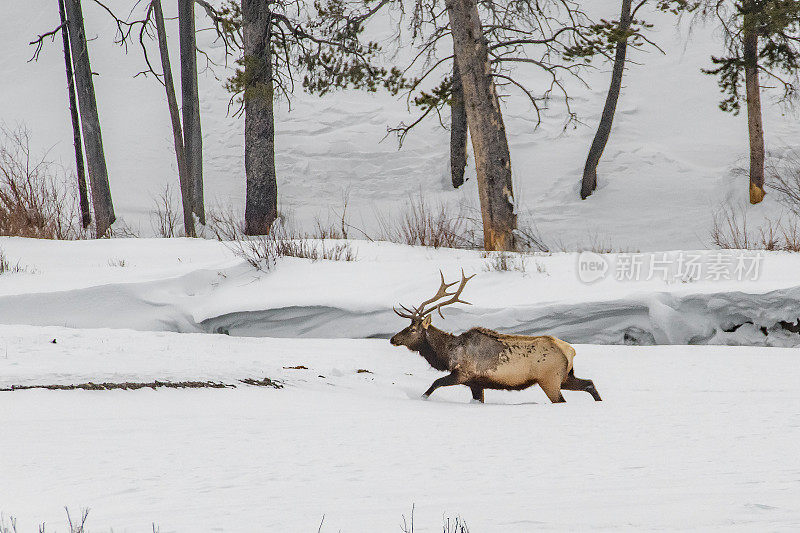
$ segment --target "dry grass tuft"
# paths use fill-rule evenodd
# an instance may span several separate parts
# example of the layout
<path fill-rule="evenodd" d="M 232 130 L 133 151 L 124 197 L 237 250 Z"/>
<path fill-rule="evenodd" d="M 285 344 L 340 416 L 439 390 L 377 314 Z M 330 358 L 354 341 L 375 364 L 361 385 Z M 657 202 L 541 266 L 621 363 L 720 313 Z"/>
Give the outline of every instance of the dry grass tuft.
<path fill-rule="evenodd" d="M 724 205 L 714 214 L 710 237 L 713 244 L 721 249 L 765 250 L 800 251 L 800 220 L 793 218 L 789 220 L 778 219 L 774 220 L 767 219 L 752 232 L 749 226 L 746 206 L 735 207 L 731 205 Z"/>
<path fill-rule="evenodd" d="M 494 271 L 499 272 L 517 271 L 524 274 L 527 270 L 527 259 L 522 253 L 508 252 L 485 252 L 481 255 L 486 260 L 484 264 L 484 270 L 490 272 Z"/>
<path fill-rule="evenodd" d="M 459 516 L 453 518 L 445 516 L 443 517 L 442 532 L 445 533 L 469 533 L 469 529 L 465 521 Z M 412 503 L 412 507 L 409 519 L 404 515 L 401 516 L 402 520 L 402 524 L 399 526 L 402 533 L 415 533 L 415 521 L 414 517 L 415 507 Z M 321 530 L 322 523 L 320 527 Z"/>
<path fill-rule="evenodd" d="M 521 252 L 483 252 L 482 256 L 485 260 L 483 270 L 489 272 L 507 272 L 514 271 L 522 273 L 524 277 L 530 272 L 529 267 L 529 262 L 530 256 Z M 536 273 L 548 275 L 545 265 L 538 261 L 534 260 L 535 269 Z"/>
<path fill-rule="evenodd" d="M 26 267 L 22 267 L 18 260 L 16 263 L 12 264 L 11 260 L 6 256 L 4 251 L 0 248 L 0 275 L 8 273 L 21 273 L 26 271 Z"/>
<path fill-rule="evenodd" d="M 426 202 L 421 192 L 416 199 L 410 198 L 405 210 L 394 220 L 388 220 L 382 216 L 378 215 L 378 223 L 380 227 L 380 234 L 377 240 L 381 240 L 410 245 L 452 248 L 476 249 L 482 247 L 482 241 L 479 230 L 481 224 L 473 217 L 468 215 L 463 207 L 456 213 L 452 212 L 447 204 L 441 203 L 432 207 Z"/>
<path fill-rule="evenodd" d="M 274 267 L 278 259 L 282 257 L 292 257 L 308 259 L 312 261 L 324 260 L 341 261 L 356 261 L 356 253 L 347 241 L 331 242 L 327 239 L 319 239 L 306 234 L 292 233 L 277 219 L 269 234 L 261 236 L 249 237 L 242 237 L 229 241 L 225 241 L 227 246 L 238 256 L 260 271 L 267 271 Z"/>

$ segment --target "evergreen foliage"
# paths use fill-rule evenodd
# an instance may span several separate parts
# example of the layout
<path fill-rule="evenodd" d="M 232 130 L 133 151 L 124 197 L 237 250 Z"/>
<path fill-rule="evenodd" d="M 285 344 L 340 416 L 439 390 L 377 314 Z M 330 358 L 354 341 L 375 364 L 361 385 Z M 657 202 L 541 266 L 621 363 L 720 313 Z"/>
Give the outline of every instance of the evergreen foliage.
<path fill-rule="evenodd" d="M 706 74 L 718 76 L 718 83 L 725 97 L 718 106 L 724 111 L 738 114 L 744 97 L 743 87 L 745 63 L 743 51 L 743 34 L 752 32 L 758 36 L 758 69 L 783 89 L 782 99 L 789 100 L 795 96 L 798 83 L 797 71 L 800 66 L 800 3 L 796 0 L 718 0 L 711 2 L 707 0 L 663 0 L 658 7 L 663 10 L 675 13 L 697 12 L 703 15 L 716 17 L 723 27 L 727 52 L 720 56 L 712 56 L 711 61 L 714 67 L 702 70 Z"/>

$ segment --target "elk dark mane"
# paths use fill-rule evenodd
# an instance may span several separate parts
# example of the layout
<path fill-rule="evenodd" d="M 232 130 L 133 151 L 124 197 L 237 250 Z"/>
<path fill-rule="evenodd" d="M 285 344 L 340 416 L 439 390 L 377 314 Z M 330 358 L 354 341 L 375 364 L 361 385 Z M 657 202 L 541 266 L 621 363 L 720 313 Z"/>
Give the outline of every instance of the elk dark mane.
<path fill-rule="evenodd" d="M 426 337 L 424 341 L 417 351 L 434 369 L 441 371 L 449 371 L 449 359 L 446 354 L 438 354 Z"/>

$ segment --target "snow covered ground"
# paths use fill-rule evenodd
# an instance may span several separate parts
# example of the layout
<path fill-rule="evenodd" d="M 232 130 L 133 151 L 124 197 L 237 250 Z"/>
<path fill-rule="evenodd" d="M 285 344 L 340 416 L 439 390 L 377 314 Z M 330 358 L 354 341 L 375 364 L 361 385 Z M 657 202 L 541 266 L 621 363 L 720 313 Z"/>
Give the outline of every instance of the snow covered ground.
<path fill-rule="evenodd" d="M 351 263 L 282 259 L 270 273 L 258 273 L 218 242 L 182 239 L 123 239 L 65 242 L 2 238 L 0 250 L 23 271 L 0 275 L 0 514 L 16 517 L 19 531 L 64 530 L 66 504 L 74 515 L 89 507 L 89 531 L 196 531 L 397 531 L 414 508 L 414 532 L 441 531 L 443 520 L 461 515 L 473 532 L 589 529 L 795 531 L 800 525 L 800 459 L 795 451 L 800 435 L 799 347 L 689 346 L 680 343 L 800 345 L 798 336 L 776 326 L 779 320 L 795 322 L 798 314 L 797 254 L 772 253 L 762 256 L 756 277 L 744 280 L 616 279 L 623 256 L 598 256 L 608 266 L 607 278 L 585 284 L 579 254 L 528 255 L 525 272 L 486 272 L 490 259 L 475 251 L 414 248 L 384 243 L 350 242 L 359 258 Z M 520 392 L 487 391 L 487 404 L 472 404 L 466 387 L 439 389 L 427 403 L 419 396 L 439 374 L 417 355 L 381 339 L 351 338 L 385 335 L 406 326 L 389 308 L 399 301 L 413 303 L 434 291 L 440 267 L 451 279 L 464 270 L 478 275 L 463 293 L 475 305 L 452 310 L 436 325 L 455 331 L 479 324 L 515 331 L 547 331 L 572 339 L 617 345 L 577 344 L 576 375 L 593 379 L 605 401 L 597 403 L 583 392 L 565 392 L 567 404 L 551 405 L 538 387 Z M 222 389 L 155 389 L 95 391 L 7 390 L 14 387 L 155 381 L 210 381 L 230 386 Z M 279 381 L 282 389 L 245 385 L 243 379 Z M 622 346 L 624 333 L 639 335 L 629 342 L 674 344 L 658 346 Z M 208 334 L 222 328 L 232 335 Z"/>
<path fill-rule="evenodd" d="M 0 252 L 22 271 L 0 274 L 0 387 L 93 383 L 211 381 L 232 385 L 223 389 L 41 390 L 0 391 L 0 514 L 17 516 L 19 531 L 64 530 L 64 504 L 75 514 L 90 506 L 89 531 L 230 531 L 397 531 L 414 506 L 414 532 L 441 531 L 443 518 L 462 515 L 473 532 L 616 529 L 795 531 L 800 527 L 799 380 L 800 260 L 797 254 L 706 251 L 712 214 L 721 202 L 743 202 L 746 188 L 734 171 L 747 155 L 745 119 L 718 112 L 716 80 L 699 72 L 721 48 L 716 28 L 646 14 L 655 25 L 651 37 L 668 52 L 633 53 L 596 193 L 584 203 L 577 198 L 579 176 L 605 98 L 609 65 L 587 73 L 588 89 L 572 83 L 573 108 L 585 124 L 563 131 L 564 103 L 554 98 L 538 130 L 528 101 L 514 95 L 503 101 L 522 225 L 535 225 L 549 243 L 641 251 L 626 255 L 561 253 L 526 255 L 511 272 L 490 271 L 495 258 L 476 251 L 420 248 L 350 240 L 357 261 L 337 262 L 283 258 L 270 273 L 257 273 L 220 242 L 202 240 L 119 239 L 62 243 L 0 237 Z M 470 208 L 478 203 L 474 178 L 456 192 L 449 187 L 447 132 L 431 121 L 413 132 L 400 152 L 385 130 L 410 117 L 404 103 L 384 94 L 338 93 L 322 99 L 300 94 L 279 109 L 276 144 L 281 210 L 301 226 L 336 218 L 347 194 L 349 222 L 374 234 L 378 216 L 391 217 L 413 196 Z M 420 302 L 435 290 L 440 269 L 452 280 L 461 270 L 477 275 L 463 294 L 473 305 L 449 309 L 436 325 L 455 332 L 479 325 L 517 333 L 551 333 L 577 344 L 576 372 L 594 380 L 605 401 L 596 404 L 586 393 L 566 392 L 567 404 L 551 405 L 538 388 L 520 392 L 487 392 L 487 405 L 470 404 L 466 388 L 441 389 L 426 403 L 418 397 L 438 375 L 421 358 L 382 339 L 405 326 L 390 307 Z M 91 1 L 84 5 L 98 101 L 115 205 L 122 221 L 147 234 L 155 197 L 177 177 L 163 91 L 154 80 L 131 77 L 143 68 L 135 46 L 127 57 L 111 43 L 115 26 Z M 58 25 L 55 2 L 10 2 L 0 23 L 4 51 L 0 60 L 0 123 L 28 125 L 36 148 L 70 168 L 73 156 L 59 40 L 46 46 L 38 63 L 29 63 L 31 38 Z M 200 73 L 207 205 L 242 209 L 244 194 L 242 120 L 228 116 L 223 67 Z M 779 155 L 797 144 L 800 120 L 766 96 L 764 113 L 768 148 Z M 780 213 L 773 193 L 762 204 L 747 208 L 752 229 L 762 216 Z M 618 16 L 618 1 L 598 0 L 589 6 L 596 18 Z M 239 380 L 279 379 L 284 388 L 256 387 Z M 219 57 L 209 32 L 200 32 L 201 45 Z"/>
<path fill-rule="evenodd" d="M 415 305 L 433 294 L 438 285 L 440 268 L 449 280 L 458 279 L 461 267 L 468 274 L 477 274 L 463 294 L 473 305 L 448 308 L 443 326 L 458 332 L 479 325 L 516 333 L 557 335 L 571 342 L 609 344 L 727 344 L 800 346 L 800 335 L 780 325 L 800 326 L 800 288 L 797 277 L 800 261 L 797 254 L 778 252 L 749 255 L 739 251 L 680 251 L 625 255 L 564 253 L 527 255 L 514 263 L 525 271 L 488 272 L 493 259 L 478 251 L 410 247 L 393 244 L 349 241 L 357 260 L 345 262 L 282 258 L 270 273 L 257 272 L 220 242 L 182 239 L 118 239 L 95 241 L 55 242 L 0 237 L 0 247 L 13 265 L 19 263 L 24 272 L 0 275 L 0 323 L 187 332 L 227 332 L 233 335 L 296 337 L 389 337 L 404 324 L 391 310 L 399 303 Z M 605 277 L 588 284 L 581 268 L 587 258 L 606 266 Z M 640 267 L 638 279 L 625 278 L 634 262 Z M 691 257 L 699 257 L 697 273 L 687 269 Z M 748 269 L 735 274 L 740 262 Z"/>
<path fill-rule="evenodd" d="M 715 79 L 700 72 L 721 49 L 721 36 L 713 24 L 677 25 L 673 17 L 641 11 L 655 26 L 649 36 L 667 52 L 632 52 L 628 69 L 611 139 L 599 168 L 599 190 L 587 201 L 578 200 L 579 179 L 606 95 L 610 74 L 607 63 L 585 74 L 590 89 L 568 79 L 574 108 L 583 124 L 564 131 L 564 101 L 554 97 L 539 129 L 534 129 L 534 112 L 524 95 L 512 94 L 504 102 L 504 117 L 511 145 L 516 197 L 523 224 L 536 225 L 546 238 L 572 247 L 598 240 L 612 247 L 649 250 L 708 248 L 712 214 L 722 201 L 744 202 L 746 179 L 730 170 L 747 165 L 746 115 L 734 117 L 716 108 L 720 96 Z M 281 210 L 305 225 L 335 215 L 348 191 L 350 222 L 371 233 L 376 232 L 376 213 L 389 216 L 422 191 L 428 200 L 477 206 L 474 178 L 457 192 L 449 186 L 448 134 L 434 119 L 415 129 L 399 152 L 393 138 L 383 140 L 387 127 L 413 120 L 403 100 L 386 95 L 343 92 L 320 98 L 297 93 L 290 112 L 283 102 L 278 113 L 276 147 Z M 155 80 L 132 77 L 144 68 L 137 45 L 126 55 L 112 43 L 115 25 L 102 9 L 90 1 L 84 8 L 91 49 L 93 67 L 111 186 L 118 214 L 132 227 L 150 234 L 149 214 L 165 183 L 178 184 L 164 90 Z M 46 45 L 37 64 L 27 62 L 33 51 L 27 42 L 58 25 L 56 5 L 47 0 L 12 1 L 0 23 L 4 52 L 0 60 L 0 122 L 28 124 L 37 148 L 50 149 L 50 155 L 71 169 L 73 158 L 60 40 Z M 207 204 L 244 207 L 243 119 L 227 116 L 229 98 L 221 83 L 230 73 L 220 66 L 200 73 Z M 796 112 L 776 104 L 771 92 L 764 96 L 767 148 L 779 155 L 796 146 L 800 125 Z M 583 2 L 596 18 L 614 19 L 619 13 L 618 0 Z M 764 214 L 775 216 L 779 208 L 772 193 L 762 205 L 748 208 L 753 228 Z M 200 44 L 219 60 L 220 47 L 212 43 L 212 31 L 200 33 Z M 174 60 L 177 55 L 176 22 L 169 21 Z M 535 74 L 522 70 L 519 78 L 535 80 Z M 209 26 L 199 9 L 198 28 Z M 122 14 L 129 7 L 123 2 L 112 6 Z"/>
<path fill-rule="evenodd" d="M 567 404 L 551 405 L 538 388 L 520 392 L 488 392 L 486 405 L 472 404 L 466 388 L 440 389 L 427 403 L 418 396 L 438 375 L 420 357 L 383 340 L 258 339 L 203 335 L 0 325 L 0 388 L 13 384 L 164 379 L 212 379 L 240 385 L 234 389 L 107 391 L 21 391 L 0 393 L 0 512 L 17 517 L 20 531 L 33 531 L 44 520 L 48 531 L 64 530 L 64 504 L 75 514 L 82 507 L 90 507 L 89 531 L 148 532 L 154 522 L 162 531 L 317 531 L 324 515 L 323 532 L 397 531 L 414 506 L 415 532 L 441 532 L 443 516 L 462 516 L 474 532 L 590 529 L 792 531 L 800 527 L 800 459 L 795 449 L 800 436 L 797 349 L 699 346 L 577 346 L 576 372 L 594 380 L 605 401 L 596 404 L 584 393 L 566 392 Z M 284 381 L 284 389 L 243 386 L 237 379 L 264 376 Z"/>

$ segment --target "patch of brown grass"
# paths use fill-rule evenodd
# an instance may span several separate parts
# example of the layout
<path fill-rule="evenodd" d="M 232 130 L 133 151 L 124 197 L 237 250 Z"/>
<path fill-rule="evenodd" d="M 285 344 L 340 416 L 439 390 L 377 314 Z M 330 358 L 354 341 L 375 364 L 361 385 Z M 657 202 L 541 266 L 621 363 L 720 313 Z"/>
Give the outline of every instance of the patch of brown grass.
<path fill-rule="evenodd" d="M 0 235 L 50 239 L 74 239 L 83 237 L 85 233 L 80 226 L 76 187 L 70 185 L 64 171 L 48 159 L 46 154 L 38 156 L 31 152 L 29 131 L 23 127 L 13 129 L 0 125 Z"/>

